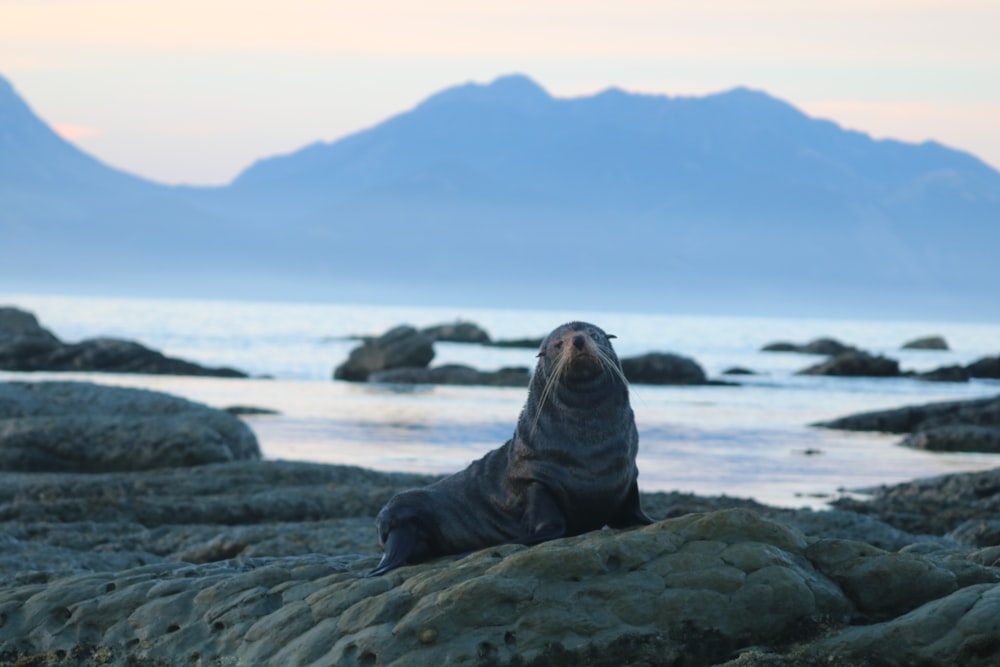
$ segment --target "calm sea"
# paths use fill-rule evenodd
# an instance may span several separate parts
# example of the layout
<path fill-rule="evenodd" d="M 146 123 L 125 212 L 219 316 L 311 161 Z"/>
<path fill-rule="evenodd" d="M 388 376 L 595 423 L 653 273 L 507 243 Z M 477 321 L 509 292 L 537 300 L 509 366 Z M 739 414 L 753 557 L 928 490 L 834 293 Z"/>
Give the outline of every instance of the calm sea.
<path fill-rule="evenodd" d="M 759 352 L 764 344 L 777 340 L 803 342 L 824 335 L 899 359 L 904 369 L 927 370 L 1000 353 L 1000 325 L 690 316 L 647 314 L 364 306 L 223 301 L 119 299 L 0 294 L 0 303 L 28 309 L 65 342 L 103 335 L 133 339 L 169 354 L 209 365 L 231 366 L 268 379 L 241 380 L 98 374 L 0 374 L 0 379 L 75 379 L 160 390 L 216 406 L 247 405 L 277 409 L 281 415 L 248 417 L 267 458 L 346 463 L 384 470 L 447 472 L 459 469 L 509 438 L 527 391 L 522 389 L 473 387 L 419 387 L 406 389 L 332 381 L 332 371 L 357 343 L 347 336 L 380 333 L 400 323 L 424 326 L 463 319 L 479 323 L 496 339 L 542 336 L 557 325 L 573 319 L 592 321 L 618 337 L 615 342 L 620 357 L 661 350 L 693 357 L 715 378 L 733 365 L 753 369 L 758 375 L 736 377 L 741 386 L 666 387 L 634 386 L 631 393 L 640 433 L 640 487 L 645 490 L 676 490 L 747 497 L 782 506 L 817 506 L 847 490 L 958 471 L 971 471 L 1000 465 L 1000 458 L 988 455 L 925 453 L 896 446 L 899 436 L 834 432 L 810 427 L 809 423 L 859 411 L 1000 394 L 1000 382 L 930 383 L 909 379 L 862 379 L 798 376 L 794 372 L 820 359 L 806 355 Z M 535 351 L 438 343 L 434 363 L 462 362 L 485 370 L 514 365 L 533 366 Z M 952 352 L 900 351 L 905 341 L 929 334 L 944 335 Z"/>

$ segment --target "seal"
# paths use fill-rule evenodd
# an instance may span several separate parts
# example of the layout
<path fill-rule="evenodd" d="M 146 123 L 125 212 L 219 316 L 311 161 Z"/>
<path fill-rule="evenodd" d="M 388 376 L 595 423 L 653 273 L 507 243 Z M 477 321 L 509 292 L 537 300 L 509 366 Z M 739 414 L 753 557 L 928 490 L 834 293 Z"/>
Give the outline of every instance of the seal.
<path fill-rule="evenodd" d="M 503 543 L 532 545 L 609 526 L 616 528 L 654 523 L 640 508 L 636 460 L 638 436 L 626 380 L 608 334 L 593 324 L 572 321 L 555 329 L 543 340 L 525 404 L 518 419 L 512 438 L 459 472 L 426 487 L 404 491 L 391 498 L 376 517 L 376 530 L 384 552 L 378 566 L 367 575 L 375 577 L 405 564 L 451 554 L 461 554 Z"/>

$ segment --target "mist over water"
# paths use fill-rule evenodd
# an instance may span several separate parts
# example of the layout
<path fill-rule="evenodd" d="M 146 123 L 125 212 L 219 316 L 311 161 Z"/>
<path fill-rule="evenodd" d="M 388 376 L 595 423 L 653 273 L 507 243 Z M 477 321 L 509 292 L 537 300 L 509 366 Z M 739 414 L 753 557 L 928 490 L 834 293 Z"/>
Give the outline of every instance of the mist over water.
<path fill-rule="evenodd" d="M 862 411 L 926 402 L 996 395 L 1000 382 L 930 383 L 906 378 L 870 379 L 799 376 L 793 373 L 821 359 L 810 355 L 759 352 L 764 344 L 778 340 L 804 342 L 823 335 L 898 359 L 903 369 L 920 371 L 973 360 L 1000 352 L 1000 325 L 692 316 L 653 314 L 365 306 L 214 301 L 74 298 L 6 294 L 0 301 L 33 311 L 42 323 L 66 342 L 99 336 L 127 337 L 172 355 L 209 365 L 235 367 L 264 379 L 243 380 L 100 374 L 0 373 L 0 380 L 70 379 L 147 388 L 173 393 L 215 406 L 248 405 L 277 409 L 280 415 L 246 417 L 268 458 L 353 464 L 384 470 L 452 473 L 509 439 L 526 396 L 526 389 L 478 387 L 396 387 L 331 381 L 332 371 L 358 342 L 348 336 L 378 334 L 402 322 L 421 327 L 461 319 L 478 322 L 496 339 L 540 337 L 566 320 L 590 320 L 614 335 L 619 357 L 654 351 L 673 352 L 696 359 L 715 380 L 733 365 L 753 369 L 757 375 L 729 377 L 741 386 L 632 386 L 632 401 L 640 433 L 639 488 L 751 497 L 770 504 L 818 507 L 840 492 L 950 472 L 990 468 L 1000 464 L 1000 457 L 980 454 L 938 454 L 897 447 L 898 435 L 834 432 L 810 427 L 810 423 Z M 433 364 L 464 363 L 483 369 L 534 365 L 535 350 L 438 343 Z M 945 336 L 952 352 L 900 351 L 903 342 L 930 334 Z"/>

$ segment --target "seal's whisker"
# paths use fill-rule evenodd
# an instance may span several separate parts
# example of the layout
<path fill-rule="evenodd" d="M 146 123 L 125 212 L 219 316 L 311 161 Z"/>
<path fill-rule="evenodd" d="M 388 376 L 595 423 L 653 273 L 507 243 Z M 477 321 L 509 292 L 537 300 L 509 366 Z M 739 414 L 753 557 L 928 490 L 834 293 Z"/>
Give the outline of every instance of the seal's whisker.
<path fill-rule="evenodd" d="M 597 355 L 603 367 L 613 375 L 620 379 L 623 384 L 628 386 L 628 382 L 623 372 L 619 366 L 611 357 L 607 352 L 598 346 L 596 346 Z"/>
<path fill-rule="evenodd" d="M 553 365 L 552 370 L 548 379 L 539 398 L 537 409 L 529 433 L 530 437 L 534 435 L 543 407 L 548 396 L 561 375 L 566 362 L 566 355 L 560 354 Z"/>

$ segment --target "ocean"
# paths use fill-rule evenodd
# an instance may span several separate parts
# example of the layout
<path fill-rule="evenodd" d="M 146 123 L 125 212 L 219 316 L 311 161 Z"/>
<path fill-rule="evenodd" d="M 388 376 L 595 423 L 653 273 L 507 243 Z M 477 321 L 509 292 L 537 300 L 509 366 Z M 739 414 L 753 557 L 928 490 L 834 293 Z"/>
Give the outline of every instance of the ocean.
<path fill-rule="evenodd" d="M 526 389 L 478 387 L 397 387 L 332 381 L 332 371 L 358 343 L 351 335 L 377 335 L 402 322 L 420 327 L 459 320 L 475 321 L 497 339 L 540 337 L 564 321 L 588 320 L 615 334 L 619 357 L 654 351 L 672 352 L 696 359 L 712 378 L 739 382 L 739 386 L 632 386 L 632 401 L 640 434 L 639 488 L 749 497 L 776 506 L 821 508 L 832 498 L 868 487 L 952 472 L 980 470 L 1000 466 L 1000 456 L 980 454 L 920 452 L 897 446 L 897 435 L 841 432 L 811 427 L 811 423 L 857 412 L 928 402 L 990 396 L 1000 393 L 1000 381 L 978 380 L 967 383 L 931 383 L 908 378 L 869 379 L 802 376 L 795 372 L 821 359 L 817 356 L 759 351 L 764 344 L 780 340 L 803 343 L 823 335 L 898 359 L 905 370 L 924 371 L 1000 353 L 1000 324 L 981 324 L 697 316 L 646 313 L 522 310 L 44 296 L 0 293 L 0 304 L 28 309 L 65 342 L 101 336 L 132 339 L 170 355 L 213 366 L 230 366 L 251 373 L 253 380 L 85 373 L 0 373 L 0 380 L 81 380 L 164 391 L 218 407 L 241 405 L 275 409 L 279 415 L 246 416 L 267 458 L 351 464 L 385 471 L 454 472 L 509 438 L 526 396 Z M 433 364 L 464 363 L 485 370 L 508 366 L 533 366 L 536 351 L 439 342 Z M 951 351 L 900 350 L 903 342 L 933 333 L 947 338 Z M 725 377 L 721 373 L 734 365 L 751 369 L 756 375 Z"/>

